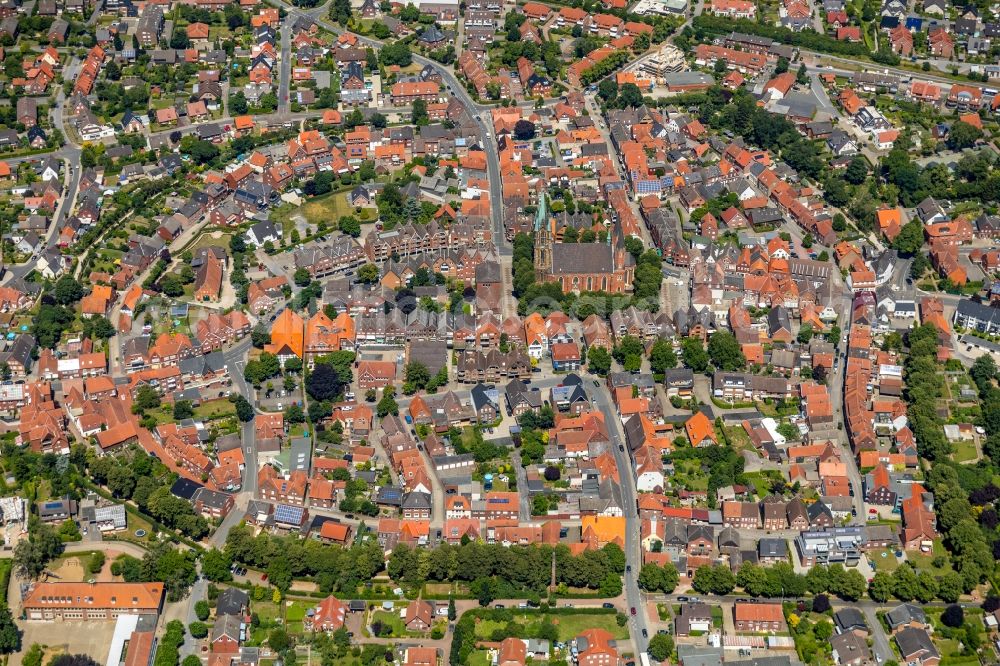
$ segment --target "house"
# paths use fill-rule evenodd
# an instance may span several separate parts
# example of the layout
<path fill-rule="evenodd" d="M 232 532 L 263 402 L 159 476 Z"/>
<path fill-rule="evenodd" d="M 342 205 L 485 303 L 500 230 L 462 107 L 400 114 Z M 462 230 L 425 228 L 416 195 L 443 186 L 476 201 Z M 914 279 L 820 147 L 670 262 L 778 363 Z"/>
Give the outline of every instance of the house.
<path fill-rule="evenodd" d="M 709 446 L 717 444 L 713 423 L 707 417 L 704 412 L 698 411 L 685 422 L 685 430 L 688 436 L 690 442 L 693 447 Z"/>
<path fill-rule="evenodd" d="M 226 615 L 245 615 L 249 608 L 249 597 L 247 593 L 239 588 L 227 587 L 218 596 L 216 602 L 216 612 L 217 616 Z"/>
<path fill-rule="evenodd" d="M 538 412 L 541 408 L 542 404 L 542 399 L 541 392 L 536 388 L 530 388 L 522 381 L 518 379 L 512 379 L 505 387 L 504 393 L 508 415 L 512 416 L 516 419 L 528 411 Z"/>
<path fill-rule="evenodd" d="M 242 617 L 235 615 L 217 615 L 212 628 L 211 641 L 211 651 L 216 654 L 233 654 L 238 653 L 240 644 Z"/>
<path fill-rule="evenodd" d="M 692 631 L 707 633 L 713 626 L 712 607 L 705 603 L 686 603 L 681 606 L 680 613 L 676 615 L 674 620 L 675 634 L 679 637 L 690 636 Z"/>
<path fill-rule="evenodd" d="M 783 610 L 781 604 L 774 603 L 736 602 L 734 606 L 734 624 L 737 632 L 758 633 L 767 633 L 782 632 L 787 630 Z"/>
<path fill-rule="evenodd" d="M 272 222 L 268 221 L 258 222 L 251 226 L 246 233 L 246 240 L 256 248 L 262 247 L 265 243 L 269 242 L 273 244 L 279 243 L 281 239 L 280 233 Z"/>
<path fill-rule="evenodd" d="M 429 630 L 433 621 L 433 607 L 431 603 L 424 600 L 417 600 L 407 605 L 403 620 L 404 624 L 408 631 L 424 632 Z"/>
<path fill-rule="evenodd" d="M 941 660 L 941 656 L 927 632 L 924 628 L 908 627 L 895 634 L 894 638 L 903 662 L 910 666 L 937 666 Z"/>
<path fill-rule="evenodd" d="M 872 653 L 865 638 L 853 632 L 845 632 L 831 637 L 830 642 L 834 662 L 839 666 L 860 666 L 874 662 Z"/>
<path fill-rule="evenodd" d="M 915 604 L 903 603 L 886 613 L 886 621 L 891 633 L 895 634 L 907 628 L 923 628 L 928 626 L 927 618 L 923 609 Z"/>
<path fill-rule="evenodd" d="M 380 389 L 394 382 L 396 378 L 396 363 L 389 361 L 366 361 L 359 362 L 357 369 L 357 375 L 359 386 L 363 391 L 371 388 Z"/>
<path fill-rule="evenodd" d="M 858 632 L 865 636 L 869 633 L 869 629 L 863 613 L 859 609 L 851 607 L 847 607 L 839 610 L 834 614 L 834 620 L 838 633 Z"/>
<path fill-rule="evenodd" d="M 332 633 L 343 627 L 348 610 L 347 604 L 330 595 L 318 604 L 313 611 L 311 618 L 308 613 L 304 622 L 314 631 L 319 632 Z"/>
<path fill-rule="evenodd" d="M 758 504 L 753 502 L 725 501 L 723 504 L 723 523 L 728 526 L 745 529 L 756 529 L 760 527 L 760 510 Z"/>

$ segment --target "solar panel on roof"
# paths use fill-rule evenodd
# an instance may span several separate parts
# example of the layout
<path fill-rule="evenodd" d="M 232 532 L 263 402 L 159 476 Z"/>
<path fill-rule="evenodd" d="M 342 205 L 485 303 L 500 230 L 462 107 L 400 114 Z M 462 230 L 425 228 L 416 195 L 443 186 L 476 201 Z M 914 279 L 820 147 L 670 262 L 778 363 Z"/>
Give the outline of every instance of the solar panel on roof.
<path fill-rule="evenodd" d="M 303 511 L 302 507 L 297 507 L 285 505 L 278 505 L 275 510 L 274 516 L 276 521 L 284 523 L 292 523 L 296 524 L 301 522 Z"/>
<path fill-rule="evenodd" d="M 48 502 L 43 506 L 48 510 L 52 510 L 62 508 L 63 504 L 62 502 Z"/>

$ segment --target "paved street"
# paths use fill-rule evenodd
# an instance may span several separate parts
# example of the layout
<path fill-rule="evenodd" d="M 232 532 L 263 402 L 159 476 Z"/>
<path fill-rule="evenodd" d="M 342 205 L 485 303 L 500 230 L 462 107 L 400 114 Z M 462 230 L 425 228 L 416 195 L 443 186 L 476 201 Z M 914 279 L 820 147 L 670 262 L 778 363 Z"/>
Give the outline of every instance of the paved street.
<path fill-rule="evenodd" d="M 625 508 L 626 534 L 625 552 L 628 569 L 624 577 L 625 594 L 630 608 L 638 610 L 635 616 L 630 616 L 631 633 L 637 652 L 644 652 L 648 645 L 648 623 L 642 594 L 638 586 L 637 579 L 642 563 L 640 549 L 640 523 L 637 513 L 633 508 L 637 506 L 635 480 L 630 457 L 627 448 L 620 418 L 611 403 L 611 398 L 605 386 L 601 383 L 600 387 L 588 386 L 587 390 L 604 416 L 613 445 L 613 452 L 621 481 L 622 503 Z"/>

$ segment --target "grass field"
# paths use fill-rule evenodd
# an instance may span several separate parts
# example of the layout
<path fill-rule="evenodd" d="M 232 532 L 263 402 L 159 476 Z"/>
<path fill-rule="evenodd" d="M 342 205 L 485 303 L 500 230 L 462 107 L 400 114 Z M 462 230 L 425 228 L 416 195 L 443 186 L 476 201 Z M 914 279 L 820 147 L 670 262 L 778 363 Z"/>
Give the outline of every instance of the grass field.
<path fill-rule="evenodd" d="M 933 542 L 933 549 L 931 553 L 923 553 L 919 551 L 907 551 L 907 560 L 913 563 L 919 571 L 926 570 L 936 575 L 942 574 L 952 570 L 952 567 L 948 558 L 947 553 L 943 545 L 938 539 Z M 944 566 L 939 568 L 934 566 L 932 561 L 939 556 L 943 556 L 945 562 Z"/>
<path fill-rule="evenodd" d="M 889 549 L 885 549 L 872 552 L 869 556 L 877 571 L 891 572 L 898 568 L 899 563 L 893 551 Z"/>
<path fill-rule="evenodd" d="M 977 460 L 979 456 L 974 442 L 965 440 L 954 443 L 954 450 L 952 454 L 952 459 L 958 463 L 971 462 Z"/>
<path fill-rule="evenodd" d="M 762 499 L 771 494 L 771 485 L 773 480 L 771 476 L 764 472 L 753 472 L 744 474 L 753 485 L 758 498 Z"/>
<path fill-rule="evenodd" d="M 228 417 L 235 415 L 236 410 L 235 405 L 225 398 L 204 402 L 194 408 L 194 414 L 196 419 L 209 420 Z"/>
<path fill-rule="evenodd" d="M 618 626 L 615 614 L 561 614 L 548 616 L 557 627 L 560 641 L 567 641 L 577 636 L 586 629 L 593 628 L 598 628 L 606 630 L 616 639 L 624 639 L 628 637 L 627 627 Z M 481 639 L 488 640 L 493 631 L 505 627 L 508 622 L 485 619 L 476 625 L 476 636 Z M 545 615 L 535 614 L 531 615 L 514 615 L 514 621 L 526 626 L 526 635 L 534 635 L 538 629 L 532 630 L 542 623 Z"/>
<path fill-rule="evenodd" d="M 217 246 L 228 250 L 232 234 L 215 231 L 216 232 L 205 233 L 201 234 L 198 238 L 188 249 L 192 252 L 204 247 Z"/>
<path fill-rule="evenodd" d="M 391 628 L 391 633 L 387 635 L 390 637 L 399 637 L 419 635 L 407 631 L 404 624 L 397 611 L 387 611 L 379 610 L 372 613 L 371 624 L 379 622 L 383 625 Z M 381 635 L 386 636 L 386 634 Z"/>
<path fill-rule="evenodd" d="M 282 224 L 283 233 L 290 234 L 293 227 L 292 218 L 300 214 L 309 224 L 315 225 L 324 220 L 328 226 L 335 226 L 340 217 L 344 216 L 353 215 L 362 223 L 375 221 L 378 212 L 371 208 L 362 208 L 360 214 L 348 204 L 345 190 L 332 192 L 310 199 L 298 207 L 287 204 L 279 207 L 270 214 L 273 222 Z"/>
<path fill-rule="evenodd" d="M 467 662 L 468 666 L 490 666 L 491 664 L 489 652 L 486 650 L 474 650 L 469 656 Z"/>

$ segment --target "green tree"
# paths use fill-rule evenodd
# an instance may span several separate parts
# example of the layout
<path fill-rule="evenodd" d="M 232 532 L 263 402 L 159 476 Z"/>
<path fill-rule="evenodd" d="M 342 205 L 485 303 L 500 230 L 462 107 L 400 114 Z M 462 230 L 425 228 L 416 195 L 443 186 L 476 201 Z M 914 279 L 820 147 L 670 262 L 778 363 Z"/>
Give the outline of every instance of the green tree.
<path fill-rule="evenodd" d="M 375 264 L 369 263 L 359 267 L 357 274 L 359 281 L 368 284 L 373 284 L 379 281 L 379 268 Z"/>
<path fill-rule="evenodd" d="M 857 155 L 852 159 L 844 173 L 844 179 L 848 182 L 855 185 L 860 185 L 867 179 L 869 171 L 867 160 L 862 155 Z"/>
<path fill-rule="evenodd" d="M 202 599 L 197 601 L 194 608 L 198 620 L 204 622 L 210 617 L 210 607 L 207 600 Z"/>
<path fill-rule="evenodd" d="M 686 366 L 690 368 L 695 372 L 700 373 L 707 371 L 709 363 L 709 356 L 701 340 L 696 337 L 688 337 L 683 339 L 681 344 L 682 352 L 682 358 Z"/>
<path fill-rule="evenodd" d="M 53 296 L 59 305 L 70 305 L 80 300 L 83 296 L 83 287 L 73 276 L 67 273 L 60 277 L 54 285 Z"/>
<path fill-rule="evenodd" d="M 398 415 L 399 407 L 394 397 L 395 389 L 390 385 L 383 389 L 382 397 L 377 404 L 376 410 L 378 418 L 383 418 L 390 414 L 394 415 Z"/>
<path fill-rule="evenodd" d="M 198 639 L 206 637 L 208 634 L 208 626 L 203 622 L 193 622 L 188 625 L 188 630 L 192 637 Z"/>
<path fill-rule="evenodd" d="M 21 631 L 15 623 L 7 603 L 0 605 L 0 654 L 11 654 L 20 651 L 21 645 Z"/>
<path fill-rule="evenodd" d="M 709 337 L 708 352 L 713 364 L 720 370 L 731 371 L 745 367 L 746 361 L 739 343 L 731 332 L 723 330 L 718 330 Z"/>
<path fill-rule="evenodd" d="M 41 644 L 35 643 L 34 642 L 29 650 L 22 659 L 22 666 L 42 666 L 42 663 L 44 655 L 44 650 Z"/>
<path fill-rule="evenodd" d="M 95 551 L 90 558 L 88 562 L 87 569 L 88 573 L 96 575 L 102 571 L 106 560 L 106 557 L 103 551 Z"/>
<path fill-rule="evenodd" d="M 276 628 L 271 631 L 268 636 L 268 646 L 276 652 L 283 652 L 287 650 L 291 647 L 291 641 L 287 632 L 281 628 Z"/>
<path fill-rule="evenodd" d="M 178 421 L 191 418 L 194 414 L 194 410 L 191 401 L 187 400 L 179 400 L 174 403 L 172 411 L 173 418 Z"/>
<path fill-rule="evenodd" d="M 602 347 L 590 347 L 587 356 L 588 370 L 593 374 L 603 376 L 607 375 L 610 370 L 612 360 L 610 354 Z"/>
<path fill-rule="evenodd" d="M 231 557 L 224 551 L 213 548 L 204 552 L 202 556 L 201 567 L 202 573 L 207 580 L 215 582 L 227 582 L 232 580 L 232 572 L 231 574 L 232 561 Z"/>
<path fill-rule="evenodd" d="M 255 412 L 253 407 L 245 397 L 241 395 L 237 395 L 234 402 L 236 409 L 237 418 L 242 422 L 248 422 L 254 419 Z"/>
<path fill-rule="evenodd" d="M 160 406 L 161 400 L 159 393 L 151 386 L 143 384 L 137 391 L 132 408 L 133 413 L 141 414 L 146 411 L 156 409 Z"/>
<path fill-rule="evenodd" d="M 965 149 L 973 146 L 983 135 L 983 131 L 971 124 L 962 121 L 957 121 L 952 124 L 946 141 L 949 148 L 956 151 Z"/>
<path fill-rule="evenodd" d="M 650 367 L 654 373 L 663 373 L 668 369 L 676 367 L 677 363 L 677 357 L 674 351 L 671 341 L 665 338 L 658 338 L 654 343 L 649 353 Z"/>
<path fill-rule="evenodd" d="M 305 268 L 298 268 L 294 273 L 293 277 L 295 284 L 301 287 L 308 286 L 312 280 L 310 272 Z"/>
<path fill-rule="evenodd" d="M 666 634 L 657 633 L 650 640 L 648 644 L 648 652 L 650 656 L 657 661 L 664 662 L 668 660 L 674 649 L 674 642 L 672 637 Z"/>
<path fill-rule="evenodd" d="M 913 256 L 919 252 L 924 242 L 924 234 L 922 222 L 916 216 L 902 227 L 899 233 L 893 241 L 892 245 L 901 255 L 908 256 Z"/>
<path fill-rule="evenodd" d="M 881 603 L 887 602 L 893 593 L 893 581 L 891 576 L 888 572 L 882 571 L 876 572 L 868 586 L 868 595 L 874 601 Z"/>

